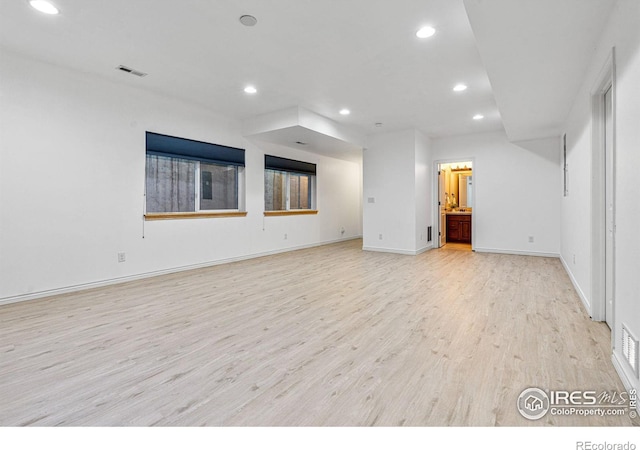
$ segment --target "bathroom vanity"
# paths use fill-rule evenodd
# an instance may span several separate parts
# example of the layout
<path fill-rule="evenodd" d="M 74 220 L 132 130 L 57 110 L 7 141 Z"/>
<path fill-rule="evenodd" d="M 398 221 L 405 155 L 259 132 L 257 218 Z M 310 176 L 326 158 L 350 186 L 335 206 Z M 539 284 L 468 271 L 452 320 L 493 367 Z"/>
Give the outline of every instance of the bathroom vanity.
<path fill-rule="evenodd" d="M 471 244 L 472 216 L 472 212 L 452 211 L 450 212 L 446 212 L 446 242 L 467 243 Z"/>

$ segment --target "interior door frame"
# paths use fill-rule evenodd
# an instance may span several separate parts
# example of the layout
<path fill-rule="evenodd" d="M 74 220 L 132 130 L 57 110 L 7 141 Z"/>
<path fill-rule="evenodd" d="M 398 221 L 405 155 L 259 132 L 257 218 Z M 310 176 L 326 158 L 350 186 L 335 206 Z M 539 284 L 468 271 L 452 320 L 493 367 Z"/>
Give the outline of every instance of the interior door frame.
<path fill-rule="evenodd" d="M 592 109 L 592 152 L 591 219 L 592 230 L 591 251 L 591 276 L 592 284 L 591 315 L 593 320 L 600 321 L 606 321 L 606 235 L 607 231 L 606 220 L 606 189 L 607 175 L 611 176 L 613 192 L 613 256 L 610 262 L 615 280 L 615 221 L 616 201 L 615 182 L 616 160 L 615 156 L 616 142 L 616 97 L 615 64 L 615 48 L 612 49 L 591 91 Z M 611 88 L 612 110 L 612 123 L 613 133 L 612 137 L 613 167 L 606 168 L 605 159 L 605 110 L 604 97 L 609 87 Z M 615 326 L 615 282 L 613 282 L 613 291 L 612 346 Z"/>
<path fill-rule="evenodd" d="M 439 178 L 438 173 L 441 164 L 447 164 L 470 161 L 472 165 L 473 186 L 472 209 L 472 251 L 475 251 L 476 245 L 476 238 L 477 190 L 477 167 L 475 157 L 460 157 L 456 158 L 451 158 L 436 160 L 434 160 L 433 183 L 433 211 L 434 223 L 436 224 L 435 231 L 435 236 L 437 239 L 437 244 L 435 248 L 441 248 L 440 243 L 440 227 L 441 220 L 440 216 L 439 193 Z"/>

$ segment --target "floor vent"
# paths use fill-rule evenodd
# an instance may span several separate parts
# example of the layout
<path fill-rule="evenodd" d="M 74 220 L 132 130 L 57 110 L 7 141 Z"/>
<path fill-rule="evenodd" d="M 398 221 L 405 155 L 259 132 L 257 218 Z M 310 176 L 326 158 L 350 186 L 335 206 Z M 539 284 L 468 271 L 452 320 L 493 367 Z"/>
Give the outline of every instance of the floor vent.
<path fill-rule="evenodd" d="M 638 377 L 638 340 L 633 337 L 625 325 L 623 325 L 622 330 L 622 353 L 624 357 L 627 361 L 633 370 L 636 377 Z"/>

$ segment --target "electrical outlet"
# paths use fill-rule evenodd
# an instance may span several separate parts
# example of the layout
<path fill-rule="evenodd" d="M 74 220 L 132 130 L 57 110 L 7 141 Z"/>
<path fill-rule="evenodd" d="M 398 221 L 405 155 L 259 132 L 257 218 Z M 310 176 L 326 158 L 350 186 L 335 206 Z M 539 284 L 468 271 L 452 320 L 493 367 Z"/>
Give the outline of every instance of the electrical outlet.
<path fill-rule="evenodd" d="M 382 240 L 383 239 L 383 235 L 381 234 L 379 234 L 379 240 Z"/>
<path fill-rule="evenodd" d="M 340 231 L 342 236 L 343 235 L 345 234 L 345 228 L 343 227 L 342 226 Z"/>
<path fill-rule="evenodd" d="M 576 264 L 576 257 L 574 253 L 572 259 L 573 260 L 573 264 Z"/>
<path fill-rule="evenodd" d="M 375 203 L 375 197 L 368 197 L 368 203 L 372 204 Z"/>
<path fill-rule="evenodd" d="M 118 258 L 118 262 L 121 263 L 125 262 L 126 260 L 126 256 L 125 252 L 118 252 L 117 256 Z"/>
<path fill-rule="evenodd" d="M 535 242 L 534 241 L 534 236 L 529 236 L 528 238 L 528 242 L 531 243 Z"/>
<path fill-rule="evenodd" d="M 420 235 L 420 241 L 424 240 L 424 235 L 422 232 Z"/>
<path fill-rule="evenodd" d="M 284 240 L 287 240 L 288 236 L 286 232 L 284 235 Z"/>

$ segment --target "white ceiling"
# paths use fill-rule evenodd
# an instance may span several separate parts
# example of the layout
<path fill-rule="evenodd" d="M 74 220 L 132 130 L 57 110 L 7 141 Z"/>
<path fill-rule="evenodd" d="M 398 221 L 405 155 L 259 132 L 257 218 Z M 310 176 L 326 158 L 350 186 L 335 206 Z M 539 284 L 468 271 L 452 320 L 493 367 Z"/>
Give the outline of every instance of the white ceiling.
<path fill-rule="evenodd" d="M 487 70 L 508 137 L 513 141 L 525 140 L 543 137 L 559 136 L 562 132 L 561 127 L 570 110 L 596 45 L 616 0 L 464 0 L 484 65 Z"/>
<path fill-rule="evenodd" d="M 311 151 L 341 159 L 357 162 L 362 160 L 362 151 L 364 147 L 365 137 L 359 133 L 355 133 L 351 127 L 345 126 L 300 107 L 293 107 L 285 110 L 261 115 L 245 120 L 242 127 L 244 136 L 303 150 Z"/>
<path fill-rule="evenodd" d="M 567 112 L 576 88 L 573 77 L 582 69 L 594 39 L 581 40 L 586 35 L 575 31 L 582 27 L 601 29 L 612 0 L 468 0 L 468 5 L 481 52 L 494 84 L 492 91 L 462 0 L 112 0 L 108 1 L 54 0 L 62 13 L 58 16 L 45 16 L 31 9 L 26 0 L 0 0 L 0 46 L 63 66 L 194 102 L 241 120 L 297 106 L 302 107 L 366 134 L 416 127 L 433 137 L 501 130 L 503 121 L 514 138 L 555 129 Z M 425 40 L 417 39 L 414 32 L 425 23 L 437 28 L 436 36 Z M 121 64 L 149 73 L 142 79 L 114 69 Z M 253 14 L 259 21 L 254 28 L 243 27 L 238 20 L 242 14 Z M 452 86 L 461 81 L 470 87 L 464 93 L 453 93 Z M 260 91 L 249 97 L 242 90 L 249 83 Z M 353 114 L 343 117 L 337 112 L 347 106 Z M 478 112 L 486 117 L 480 122 L 470 118 Z M 545 24 L 537 33 L 527 35 L 541 22 Z M 548 95 L 540 95 L 540 86 L 548 88 Z M 559 38 L 566 39 L 559 48 L 554 46 Z M 498 113 L 494 93 L 503 114 Z"/>

